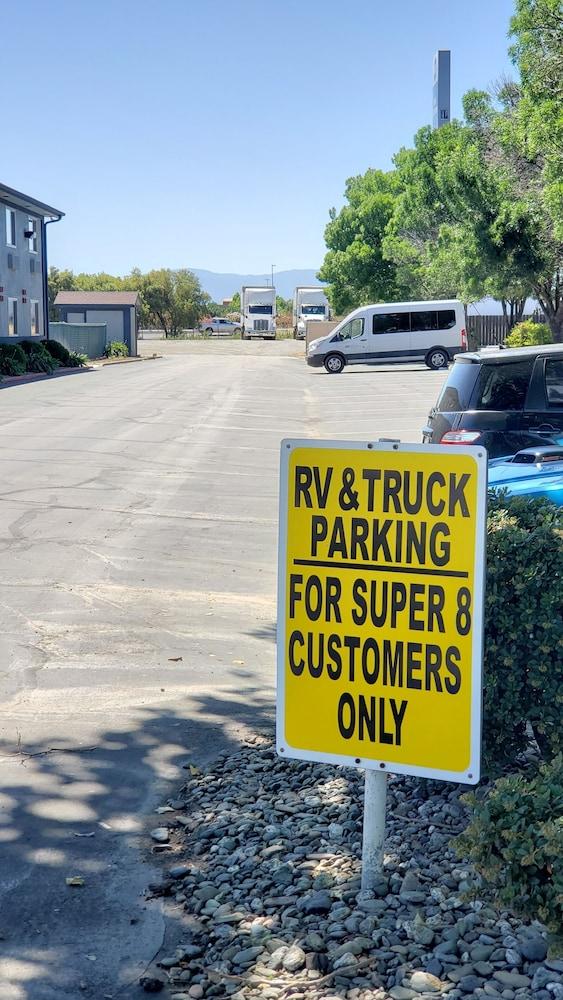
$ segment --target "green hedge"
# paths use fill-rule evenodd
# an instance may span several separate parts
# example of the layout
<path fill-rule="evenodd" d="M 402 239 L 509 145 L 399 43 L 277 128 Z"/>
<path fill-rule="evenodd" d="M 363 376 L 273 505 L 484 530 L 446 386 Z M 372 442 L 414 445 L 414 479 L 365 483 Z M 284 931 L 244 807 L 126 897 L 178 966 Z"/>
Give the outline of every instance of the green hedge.
<path fill-rule="evenodd" d="M 25 341 L 0 344 L 0 375 L 15 376 L 23 375 L 27 372 L 37 372 L 50 373 L 59 367 L 80 367 L 86 365 L 88 361 L 87 356 L 69 350 L 57 341 L 50 340 L 46 341 Z"/>
<path fill-rule="evenodd" d="M 561 814 L 563 798 L 563 757 L 560 753 L 550 764 L 544 764 L 531 777 L 515 774 L 499 779 L 484 796 L 481 792 L 464 795 L 463 799 L 473 811 L 472 819 L 466 830 L 453 844 L 461 856 L 470 858 L 489 886 L 498 904 L 530 918 L 539 918 L 555 937 L 552 954 L 561 953 L 563 930 L 563 819 Z"/>
<path fill-rule="evenodd" d="M 59 362 L 60 366 L 65 367 L 69 366 L 71 356 L 69 350 L 59 342 L 55 340 L 47 340 L 43 342 L 45 348 L 54 359 Z"/>
<path fill-rule="evenodd" d="M 25 352 L 17 342 L 13 344 L 0 344 L 0 374 L 10 376 L 15 376 L 24 374 L 27 369 L 27 358 Z"/>
<path fill-rule="evenodd" d="M 553 343 L 553 337 L 549 325 L 528 320 L 515 325 L 511 332 L 506 339 L 506 347 L 518 347 L 533 346 Z"/>
<path fill-rule="evenodd" d="M 485 767 L 491 773 L 500 769 L 528 747 L 529 741 L 526 725 L 530 725 L 543 754 L 549 759 L 563 748 L 563 685 L 562 681 L 563 639 L 560 616 L 563 569 L 563 510 L 544 499 L 508 498 L 492 494 L 489 501 L 487 552 L 487 580 L 485 604 L 484 686 L 483 746 Z"/>
<path fill-rule="evenodd" d="M 36 372 L 51 373 L 55 368 L 59 367 L 59 363 L 49 352 L 41 341 L 22 341 L 20 346 L 22 347 L 26 355 L 28 372 Z"/>

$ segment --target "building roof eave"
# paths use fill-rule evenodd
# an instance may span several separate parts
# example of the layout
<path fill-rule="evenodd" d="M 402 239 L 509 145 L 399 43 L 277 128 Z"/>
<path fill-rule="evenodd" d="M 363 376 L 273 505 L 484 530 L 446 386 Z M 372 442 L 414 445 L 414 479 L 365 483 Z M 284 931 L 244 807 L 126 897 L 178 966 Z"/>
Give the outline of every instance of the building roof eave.
<path fill-rule="evenodd" d="M 4 184 L 0 184 L 0 200 L 8 202 L 13 206 L 47 218 L 59 220 L 63 217 L 65 213 L 34 198 L 16 190 Z"/>

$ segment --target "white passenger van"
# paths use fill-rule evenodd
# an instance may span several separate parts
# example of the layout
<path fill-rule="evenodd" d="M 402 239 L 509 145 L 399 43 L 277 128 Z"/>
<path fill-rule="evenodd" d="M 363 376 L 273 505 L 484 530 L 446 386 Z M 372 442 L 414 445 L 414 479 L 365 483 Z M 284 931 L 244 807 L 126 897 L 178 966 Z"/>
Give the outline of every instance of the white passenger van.
<path fill-rule="evenodd" d="M 376 304 L 360 307 L 351 313 L 326 336 L 310 342 L 307 348 L 307 364 L 313 367 L 324 366 L 329 373 L 340 373 L 347 364 L 375 364 L 414 361 L 424 361 L 430 369 L 445 368 L 455 354 L 468 350 L 463 304 L 456 300 L 429 301 Z"/>

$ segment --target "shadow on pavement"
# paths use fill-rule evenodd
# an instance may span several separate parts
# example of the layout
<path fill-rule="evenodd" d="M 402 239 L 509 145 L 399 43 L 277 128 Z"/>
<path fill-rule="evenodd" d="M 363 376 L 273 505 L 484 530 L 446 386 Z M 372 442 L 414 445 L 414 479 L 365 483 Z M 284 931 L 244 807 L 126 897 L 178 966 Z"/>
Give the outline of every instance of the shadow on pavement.
<path fill-rule="evenodd" d="M 138 712 L 136 721 L 103 732 L 95 745 L 70 746 L 54 732 L 48 743 L 30 748 L 0 745 L 0 899 L 0 995 L 3 1000 L 95 1000 L 146 996 L 137 983 L 161 951 L 166 939 L 181 933 L 181 914 L 176 929 L 169 923 L 165 934 L 160 903 L 145 900 L 148 883 L 161 876 L 160 867 L 171 862 L 170 852 L 153 844 L 148 832 L 167 818 L 154 811 L 182 784 L 182 766 L 205 763 L 221 752 L 237 749 L 248 732 L 271 732 L 273 707 L 260 690 L 249 687 L 244 691 L 191 697 L 185 712 L 147 708 Z M 66 879 L 83 880 L 83 884 L 68 885 Z"/>

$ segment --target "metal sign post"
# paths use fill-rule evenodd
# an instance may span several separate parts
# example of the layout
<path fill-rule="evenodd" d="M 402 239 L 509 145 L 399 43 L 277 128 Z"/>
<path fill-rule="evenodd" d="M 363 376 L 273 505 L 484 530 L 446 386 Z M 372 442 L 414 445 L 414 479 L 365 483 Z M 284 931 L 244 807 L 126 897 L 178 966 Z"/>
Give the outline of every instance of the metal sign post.
<path fill-rule="evenodd" d="M 383 848 L 385 835 L 386 811 L 387 774 L 366 768 L 365 778 L 363 832 L 361 886 L 362 890 L 372 889 L 383 868 Z"/>

